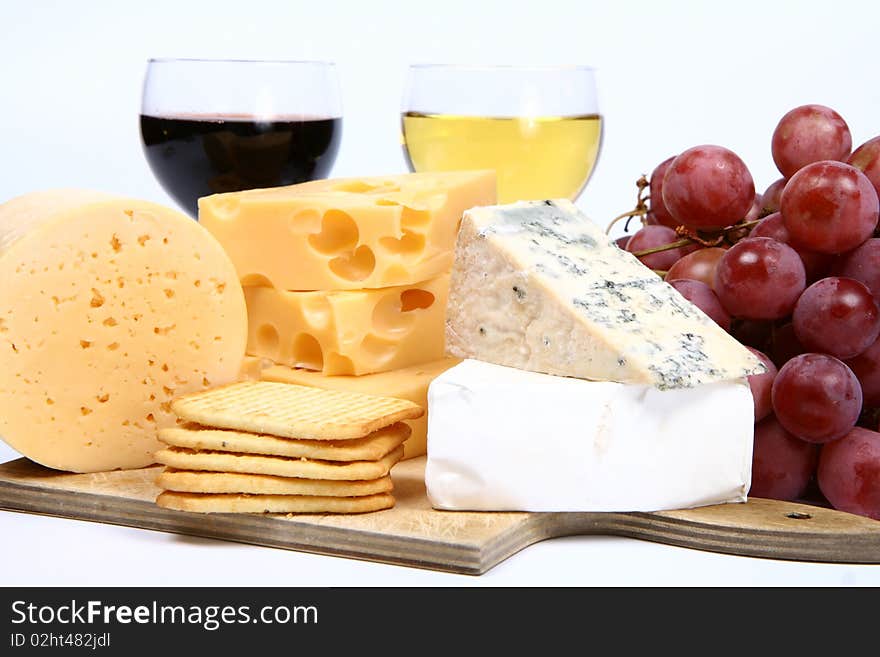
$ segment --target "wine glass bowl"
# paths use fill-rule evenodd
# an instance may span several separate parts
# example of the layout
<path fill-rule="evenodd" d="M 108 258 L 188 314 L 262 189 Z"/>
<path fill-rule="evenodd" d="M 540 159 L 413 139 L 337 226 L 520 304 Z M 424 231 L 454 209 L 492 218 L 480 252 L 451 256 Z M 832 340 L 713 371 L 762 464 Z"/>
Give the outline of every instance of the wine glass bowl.
<path fill-rule="evenodd" d="M 326 177 L 332 168 L 341 140 L 341 103 L 335 65 L 323 62 L 175 59 L 150 59 L 143 90 L 140 126 L 143 149 L 151 170 L 168 194 L 193 217 L 197 216 L 197 198 L 217 193 L 294 184 Z"/>
<path fill-rule="evenodd" d="M 602 139 L 602 118 L 599 112 L 594 69 L 587 67 L 542 67 L 415 65 L 410 67 L 403 103 L 402 136 L 405 157 L 412 171 L 442 171 L 462 169 L 494 169 L 497 175 L 499 203 L 552 198 L 577 198 L 589 180 L 598 158 Z"/>

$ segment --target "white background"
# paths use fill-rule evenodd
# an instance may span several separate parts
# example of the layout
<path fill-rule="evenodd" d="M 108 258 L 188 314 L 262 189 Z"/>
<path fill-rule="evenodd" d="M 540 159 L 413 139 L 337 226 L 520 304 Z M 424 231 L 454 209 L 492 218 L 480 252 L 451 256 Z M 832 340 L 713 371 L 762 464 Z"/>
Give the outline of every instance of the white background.
<path fill-rule="evenodd" d="M 333 175 L 381 174 L 406 171 L 398 134 L 400 102 L 407 63 L 587 64 L 598 67 L 601 109 L 606 121 L 605 139 L 596 174 L 577 203 L 602 223 L 633 205 L 635 179 L 671 154 L 700 143 L 717 143 L 733 149 L 748 163 L 760 192 L 777 177 L 768 143 L 777 120 L 795 105 L 814 101 L 836 108 L 850 124 L 856 145 L 880 133 L 880 92 L 876 60 L 880 4 L 870 0 L 733 2 L 589 0 L 395 2 L 146 0 L 135 2 L 0 0 L 0 200 L 47 187 L 90 187 L 172 204 L 151 175 L 141 153 L 137 123 L 142 81 L 147 57 L 327 59 L 339 63 L 344 111 L 343 142 Z M 297 585 L 422 584 L 671 585 L 880 584 L 880 567 L 804 564 L 723 556 L 609 537 L 556 539 L 530 548 L 478 579 L 47 518 L 0 513 L 0 584 L 254 584 Z M 0 461 L 16 455 L 0 444 Z"/>

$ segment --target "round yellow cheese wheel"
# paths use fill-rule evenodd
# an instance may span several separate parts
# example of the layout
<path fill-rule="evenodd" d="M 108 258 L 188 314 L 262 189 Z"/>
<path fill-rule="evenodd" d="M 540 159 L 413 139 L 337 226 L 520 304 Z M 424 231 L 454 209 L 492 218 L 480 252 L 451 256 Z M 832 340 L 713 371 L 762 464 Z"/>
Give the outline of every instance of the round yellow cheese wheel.
<path fill-rule="evenodd" d="M 158 429 L 176 424 L 169 402 L 176 397 L 236 380 L 245 350 L 248 325 L 244 297 L 234 267 L 217 241 L 201 225 L 179 212 L 150 202 L 120 198 L 84 190 L 54 190 L 28 194 L 0 205 L 0 437 L 28 458 L 52 468 L 80 473 L 142 467 L 154 463 Z"/>

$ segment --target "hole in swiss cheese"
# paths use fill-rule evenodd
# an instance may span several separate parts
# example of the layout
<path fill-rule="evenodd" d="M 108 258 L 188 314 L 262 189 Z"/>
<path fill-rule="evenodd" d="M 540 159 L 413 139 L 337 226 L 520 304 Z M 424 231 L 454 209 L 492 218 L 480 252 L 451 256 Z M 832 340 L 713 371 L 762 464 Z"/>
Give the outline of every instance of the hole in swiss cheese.
<path fill-rule="evenodd" d="M 408 312 L 419 309 L 426 309 L 433 305 L 435 297 L 432 293 L 421 289 L 416 288 L 403 291 L 400 296 L 401 306 L 401 312 Z"/>

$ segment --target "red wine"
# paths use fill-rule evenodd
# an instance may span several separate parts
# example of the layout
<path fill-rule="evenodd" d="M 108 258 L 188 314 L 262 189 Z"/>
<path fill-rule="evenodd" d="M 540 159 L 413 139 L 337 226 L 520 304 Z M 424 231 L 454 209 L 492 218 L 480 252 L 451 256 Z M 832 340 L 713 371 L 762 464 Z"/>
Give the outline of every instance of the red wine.
<path fill-rule="evenodd" d="M 210 194 L 293 184 L 326 177 L 332 166 L 341 140 L 341 118 L 304 118 L 281 116 L 265 121 L 246 115 L 217 116 L 201 115 L 186 115 L 163 117 L 141 115 L 140 122 L 144 150 L 151 169 L 166 191 L 193 216 L 197 217 L 197 199 Z"/>

